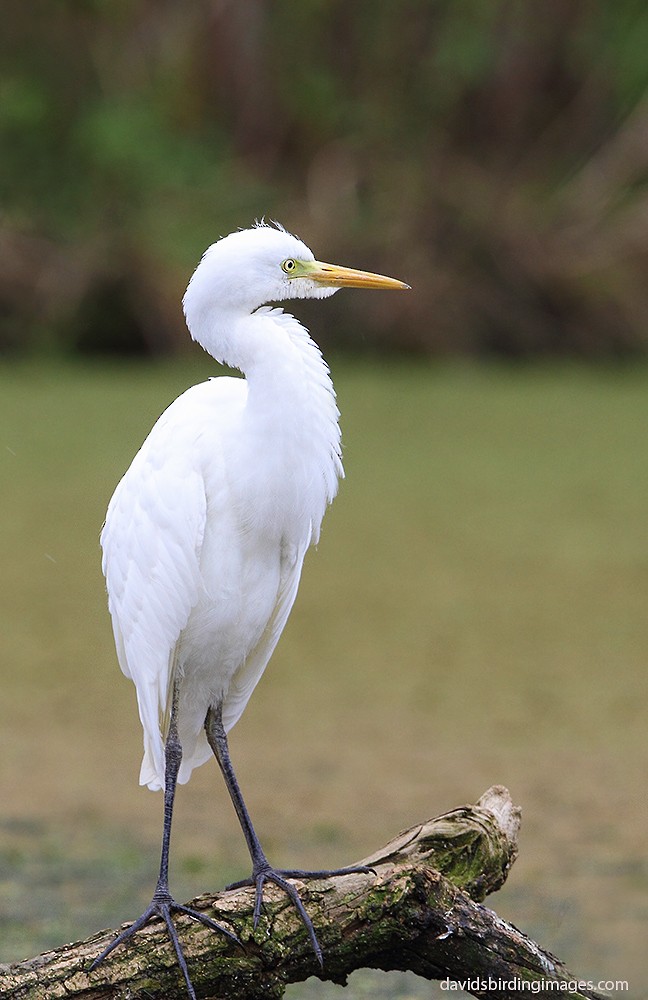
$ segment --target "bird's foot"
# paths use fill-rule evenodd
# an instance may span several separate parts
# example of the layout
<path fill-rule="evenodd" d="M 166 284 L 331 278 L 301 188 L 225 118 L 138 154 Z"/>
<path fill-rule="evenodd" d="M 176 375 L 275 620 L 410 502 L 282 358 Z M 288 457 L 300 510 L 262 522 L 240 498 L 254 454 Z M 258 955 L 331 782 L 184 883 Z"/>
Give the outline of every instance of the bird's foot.
<path fill-rule="evenodd" d="M 202 913 L 176 902 L 167 890 L 157 888 L 150 905 L 143 914 L 112 941 L 90 965 L 90 971 L 94 970 L 112 951 L 135 935 L 140 929 L 154 919 L 162 919 L 165 924 L 184 978 L 190 1000 L 196 1000 L 196 994 L 190 978 L 186 961 L 172 917 L 172 913 L 179 912 L 191 917 L 208 927 L 223 934 L 234 943 L 241 945 L 240 941 L 232 932 Z"/>
<path fill-rule="evenodd" d="M 295 907 L 307 931 L 312 946 L 320 966 L 323 967 L 323 954 L 311 919 L 306 910 L 298 890 L 289 880 L 314 880 L 355 873 L 376 874 L 372 868 L 360 865 L 342 868 L 311 871 L 296 869 L 287 870 L 274 868 L 265 860 L 255 866 L 251 877 L 228 885 L 227 890 L 248 886 L 255 886 L 256 893 L 253 924 L 256 930 L 261 913 L 263 898 L 263 887 L 266 882 L 272 882 L 284 891 Z"/>

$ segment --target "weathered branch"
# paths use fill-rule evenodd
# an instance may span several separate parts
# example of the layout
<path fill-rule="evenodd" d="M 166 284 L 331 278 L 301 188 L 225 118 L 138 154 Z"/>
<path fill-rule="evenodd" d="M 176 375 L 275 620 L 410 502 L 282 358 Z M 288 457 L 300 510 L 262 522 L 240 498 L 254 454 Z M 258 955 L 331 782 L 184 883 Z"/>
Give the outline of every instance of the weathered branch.
<path fill-rule="evenodd" d="M 256 932 L 252 928 L 253 889 L 241 889 L 216 896 L 201 896 L 189 905 L 205 910 L 234 930 L 243 944 L 241 949 L 188 917 L 177 920 L 180 935 L 198 997 L 234 1000 L 280 1000 L 287 984 L 316 976 L 342 984 L 355 969 L 411 970 L 429 979 L 471 980 L 465 988 L 476 996 L 507 1000 L 519 1000 L 522 983 L 571 983 L 570 996 L 597 1000 L 599 993 L 574 990 L 574 980 L 559 961 L 479 902 L 502 885 L 516 856 L 519 814 L 505 788 L 494 786 L 475 805 L 462 807 L 405 831 L 362 863 L 372 866 L 376 875 L 354 874 L 305 884 L 303 892 L 325 954 L 324 969 L 319 967 L 299 918 L 281 890 L 266 886 L 264 913 Z M 10 966 L 0 966 L 0 1000 L 53 1000 L 60 997 L 99 1000 L 134 998 L 185 1000 L 184 986 L 163 925 L 157 921 L 142 930 L 130 944 L 116 950 L 102 966 L 88 975 L 89 963 L 114 936 L 115 931 L 103 931 L 86 940 Z"/>

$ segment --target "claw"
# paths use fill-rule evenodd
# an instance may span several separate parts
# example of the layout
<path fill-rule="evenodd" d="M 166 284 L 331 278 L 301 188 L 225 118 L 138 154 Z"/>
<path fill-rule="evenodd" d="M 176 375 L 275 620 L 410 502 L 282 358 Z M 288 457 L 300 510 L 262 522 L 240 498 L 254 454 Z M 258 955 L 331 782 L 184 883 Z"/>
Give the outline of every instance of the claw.
<path fill-rule="evenodd" d="M 90 965 L 89 971 L 93 971 L 112 951 L 135 935 L 138 931 L 153 919 L 163 919 L 186 985 L 189 1000 L 196 1000 L 196 994 L 189 973 L 186 961 L 172 917 L 173 911 L 182 913 L 223 934 L 231 941 L 241 946 L 240 940 L 226 928 L 202 913 L 177 903 L 170 895 L 161 896 L 158 892 L 145 912 L 113 940 Z"/>
<path fill-rule="evenodd" d="M 311 919 L 307 912 L 298 890 L 286 879 L 315 880 L 356 873 L 376 875 L 373 868 L 361 865 L 329 870 L 307 871 L 298 869 L 288 870 L 273 868 L 269 865 L 263 865 L 248 878 L 228 885 L 227 891 L 247 886 L 255 886 L 256 891 L 253 918 L 253 925 L 256 930 L 260 918 L 263 901 L 263 887 L 266 881 L 271 881 L 284 891 L 295 907 L 306 929 L 314 952 L 319 964 L 323 968 L 323 954 Z"/>

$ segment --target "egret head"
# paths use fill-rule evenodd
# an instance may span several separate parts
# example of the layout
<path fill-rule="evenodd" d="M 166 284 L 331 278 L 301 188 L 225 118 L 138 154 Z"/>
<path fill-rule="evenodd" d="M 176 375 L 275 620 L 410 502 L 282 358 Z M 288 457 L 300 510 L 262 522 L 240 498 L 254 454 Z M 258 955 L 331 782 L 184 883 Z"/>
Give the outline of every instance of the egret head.
<path fill-rule="evenodd" d="M 221 310 L 251 311 L 267 303 L 300 298 L 327 297 L 342 287 L 386 288 L 408 288 L 404 283 L 391 278 L 316 261 L 312 252 L 303 242 L 280 227 L 258 224 L 253 228 L 232 233 L 208 248 L 192 277 L 184 299 L 184 307 L 189 321 L 189 311 L 203 310 L 212 306 Z"/>

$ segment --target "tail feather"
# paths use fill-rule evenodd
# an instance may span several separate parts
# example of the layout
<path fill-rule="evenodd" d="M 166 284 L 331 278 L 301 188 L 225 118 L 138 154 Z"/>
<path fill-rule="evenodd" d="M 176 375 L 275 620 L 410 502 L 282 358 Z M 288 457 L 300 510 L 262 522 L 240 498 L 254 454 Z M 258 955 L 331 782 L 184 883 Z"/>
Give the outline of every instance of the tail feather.
<path fill-rule="evenodd" d="M 159 739 L 145 737 L 144 744 L 144 754 L 141 766 L 139 781 L 140 785 L 146 785 L 152 791 L 163 790 L 165 785 L 164 749 L 161 734 L 158 734 Z M 202 730 L 191 739 L 186 739 L 186 750 L 184 746 L 182 760 L 178 775 L 178 784 L 185 784 L 189 779 L 194 768 L 201 766 L 213 755 L 205 734 Z"/>

